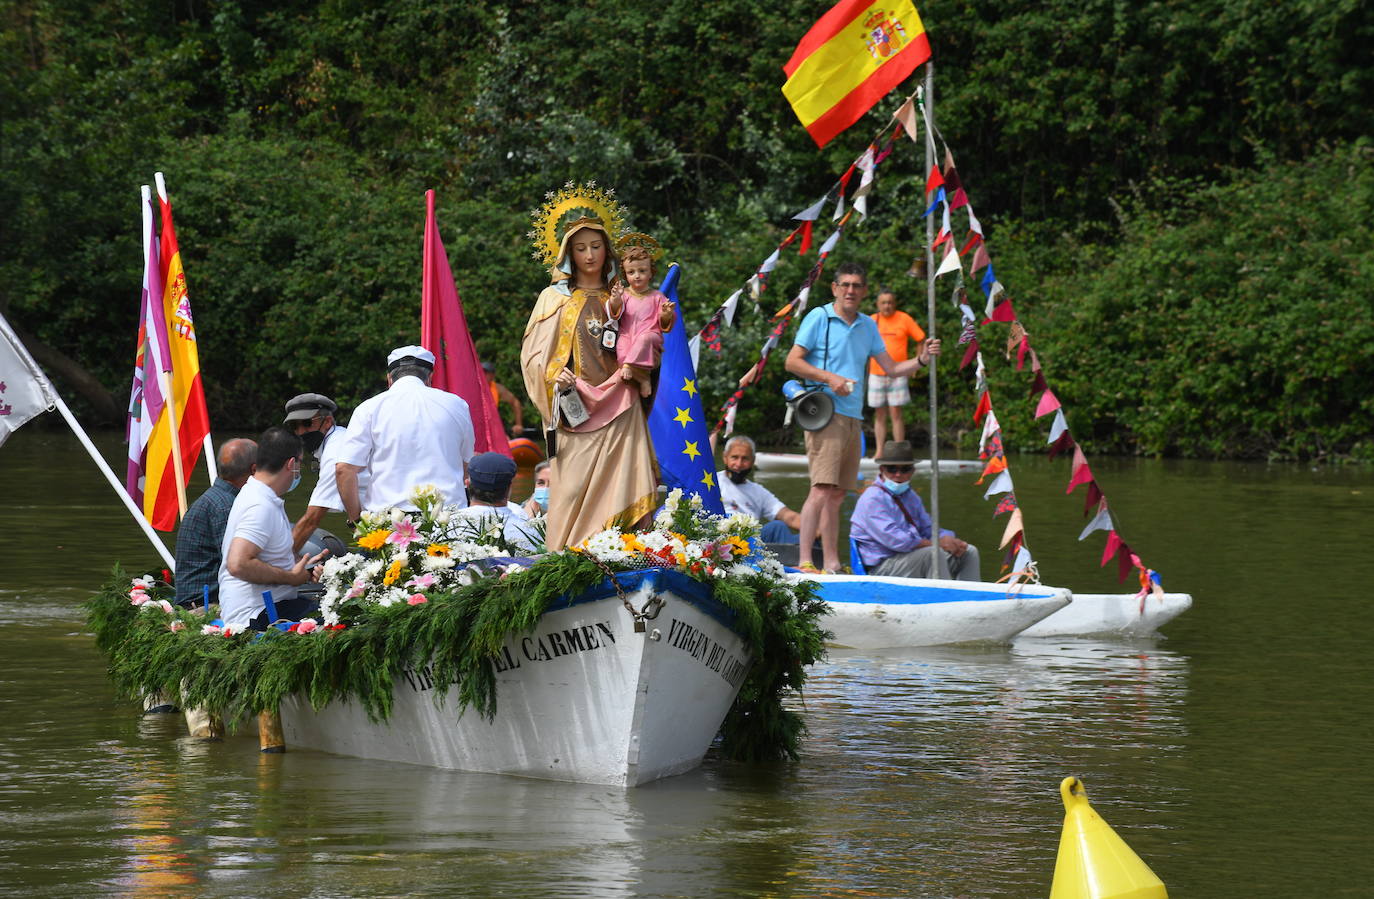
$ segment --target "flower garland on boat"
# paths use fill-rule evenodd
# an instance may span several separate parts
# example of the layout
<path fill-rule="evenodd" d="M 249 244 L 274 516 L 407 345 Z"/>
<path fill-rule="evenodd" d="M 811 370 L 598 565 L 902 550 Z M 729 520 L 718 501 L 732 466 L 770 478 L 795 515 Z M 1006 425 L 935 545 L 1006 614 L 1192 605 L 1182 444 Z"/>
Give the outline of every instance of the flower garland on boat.
<path fill-rule="evenodd" d="M 88 619 L 116 687 L 131 699 L 158 688 L 232 722 L 278 706 L 284 695 L 301 694 L 317 708 L 337 699 L 355 698 L 375 721 L 390 717 L 393 685 L 406 668 L 429 665 L 440 697 L 455 689 L 460 710 L 470 705 L 489 718 L 496 712 L 495 657 L 511 633 L 531 630 L 542 613 L 562 598 L 577 595 L 604 581 L 608 572 L 657 567 L 673 569 L 707 585 L 715 599 L 735 613 L 736 625 L 755 662 L 722 728 L 722 754 L 747 762 L 798 756 L 802 726 L 799 714 L 783 706 L 788 695 L 802 691 L 806 666 L 822 657 L 827 636 L 819 621 L 827 611 L 810 582 L 787 584 L 780 566 L 758 540 L 759 522 L 747 516 L 710 516 L 675 490 L 647 532 L 605 529 L 566 551 L 518 559 L 498 529 L 495 533 L 441 505 L 437 492 L 419 487 L 413 513 L 393 510 L 364 516 L 354 537 L 371 554 L 351 553 L 325 563 L 321 619 L 308 618 L 284 630 L 242 633 L 208 620 L 203 610 L 177 609 L 169 578 L 130 578 L 116 566 L 112 581 L 87 603 Z"/>

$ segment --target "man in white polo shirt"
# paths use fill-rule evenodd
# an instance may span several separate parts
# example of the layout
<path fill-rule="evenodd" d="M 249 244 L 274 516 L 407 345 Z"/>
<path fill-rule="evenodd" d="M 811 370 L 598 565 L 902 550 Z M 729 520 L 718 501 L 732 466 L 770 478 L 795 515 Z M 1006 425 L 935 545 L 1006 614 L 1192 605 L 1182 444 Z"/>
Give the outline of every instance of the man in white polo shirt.
<path fill-rule="evenodd" d="M 354 412 L 336 464 L 336 482 L 348 521 L 356 521 L 363 509 L 378 510 L 390 507 L 414 510 L 410 495 L 416 485 L 433 484 L 448 504 L 467 506 L 465 485 L 466 465 L 475 452 L 475 435 L 467 402 L 459 396 L 427 386 L 436 360 L 431 352 L 418 346 L 403 346 L 388 355 L 387 390 L 361 403 Z M 371 478 L 364 496 L 359 488 L 359 475 L 366 471 Z"/>
<path fill-rule="evenodd" d="M 310 602 L 296 597 L 296 587 L 312 579 L 312 569 L 327 553 L 297 559 L 292 549 L 292 529 L 281 497 L 299 483 L 303 449 L 300 438 L 280 426 L 266 430 L 258 440 L 256 469 L 238 493 L 231 508 L 225 530 L 219 579 L 220 616 L 228 627 L 264 629 L 268 624 L 262 592 L 271 590 L 278 618 L 296 620 L 307 611 Z"/>

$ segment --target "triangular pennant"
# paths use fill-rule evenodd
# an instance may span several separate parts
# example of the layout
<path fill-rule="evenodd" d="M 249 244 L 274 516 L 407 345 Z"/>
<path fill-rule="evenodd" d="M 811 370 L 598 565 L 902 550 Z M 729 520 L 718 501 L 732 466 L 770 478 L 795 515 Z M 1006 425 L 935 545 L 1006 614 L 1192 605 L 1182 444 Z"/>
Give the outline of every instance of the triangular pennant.
<path fill-rule="evenodd" d="M 974 415 L 974 422 L 980 421 L 982 417 L 991 411 L 991 401 L 989 392 L 984 391 L 980 396 Z"/>
<path fill-rule="evenodd" d="M 832 221 L 838 221 L 843 217 L 845 209 L 844 196 L 842 189 L 838 196 L 834 212 L 832 215 Z"/>
<path fill-rule="evenodd" d="M 825 204 L 829 198 L 829 195 L 823 197 L 811 206 L 793 216 L 793 220 L 808 222 L 812 222 L 819 218 Z"/>
<path fill-rule="evenodd" d="M 1085 517 L 1091 509 L 1101 504 L 1105 498 L 1102 492 L 1095 481 L 1090 481 L 1087 486 L 1087 492 L 1084 510 Z"/>
<path fill-rule="evenodd" d="M 1005 471 L 1007 467 L 1007 462 L 1005 456 L 995 456 L 989 460 L 984 470 L 975 484 L 981 485 L 986 477 L 990 474 L 997 474 Z"/>
<path fill-rule="evenodd" d="M 765 274 L 771 272 L 777 264 L 780 258 L 781 249 L 775 249 L 771 255 L 762 263 L 758 270 L 758 274 Z"/>
<path fill-rule="evenodd" d="M 969 229 L 981 235 L 984 234 L 981 224 L 975 216 L 971 206 L 969 206 L 968 209 L 969 225 Z"/>
<path fill-rule="evenodd" d="M 810 248 L 812 240 L 813 228 L 813 220 L 806 220 L 801 227 L 801 239 L 799 255 L 805 256 Z"/>
<path fill-rule="evenodd" d="M 1000 430 L 995 412 L 989 411 L 984 422 L 979 444 L 980 458 L 986 458 L 985 449 L 996 439 L 996 445 L 1001 446 L 1001 439 L 998 431 Z"/>
<path fill-rule="evenodd" d="M 1005 299 L 996 305 L 989 320 L 1000 322 L 1011 322 L 1017 320 L 1010 299 Z"/>
<path fill-rule="evenodd" d="M 999 501 L 993 513 L 995 517 L 1018 508 L 1018 504 L 1014 492 L 1010 492 Z"/>
<path fill-rule="evenodd" d="M 1066 490 L 1066 494 L 1072 493 L 1075 488 L 1080 485 L 1089 483 L 1094 480 L 1091 470 L 1085 460 L 1081 466 L 1076 466 L 1071 475 L 1068 486 Z M 1082 458 L 1081 448 L 1075 447 L 1075 460 Z"/>
<path fill-rule="evenodd" d="M 1061 407 L 1056 412 L 1054 419 L 1051 426 L 1049 437 L 1047 443 L 1055 443 L 1067 430 L 1067 423 Z"/>
<path fill-rule="evenodd" d="M 961 270 L 959 255 L 956 251 L 953 244 L 951 243 L 948 251 L 936 272 L 936 277 L 948 273 Z"/>
<path fill-rule="evenodd" d="M 980 460 L 986 460 L 995 456 L 1005 456 L 1005 452 L 1001 435 L 1000 430 L 994 432 L 986 442 L 986 446 L 980 446 L 980 451 L 979 456 Z M 995 415 L 989 413 L 989 419 L 995 419 Z"/>
<path fill-rule="evenodd" d="M 967 239 L 965 244 L 960 250 L 961 256 L 966 254 L 972 248 L 982 243 L 982 238 L 978 235 L 970 232 L 970 235 Z"/>
<path fill-rule="evenodd" d="M 1061 408 L 1060 403 L 1052 390 L 1046 389 L 1041 395 L 1035 413 L 1035 418 L 1041 417 Z"/>
<path fill-rule="evenodd" d="M 950 210 L 954 210 L 968 205 L 968 199 L 962 187 L 954 188 L 950 201 Z"/>
<path fill-rule="evenodd" d="M 1036 370 L 1034 374 L 1033 381 L 1030 391 L 1030 396 L 1037 396 L 1048 390 L 1048 385 L 1045 377 L 1042 371 Z"/>
<path fill-rule="evenodd" d="M 978 343 L 976 339 L 973 339 L 968 342 L 965 354 L 959 366 L 960 370 L 966 367 L 978 354 Z"/>
<path fill-rule="evenodd" d="M 1014 489 L 1012 479 L 1009 471 L 1003 470 L 997 476 L 989 486 L 984 495 L 984 500 L 989 499 L 993 496 L 1002 493 L 1006 493 Z"/>
<path fill-rule="evenodd" d="M 1100 565 L 1101 568 L 1106 565 L 1116 554 L 1123 544 L 1119 536 L 1114 529 L 1109 531 Z"/>
<path fill-rule="evenodd" d="M 1011 542 L 1013 538 L 1022 533 L 1024 529 L 1022 511 L 1018 508 L 1013 510 L 1005 529 L 1000 543 L 998 548 L 1004 548 Z"/>
<path fill-rule="evenodd" d="M 929 217 L 935 210 L 939 206 L 945 201 L 945 194 L 943 188 L 938 190 L 934 200 L 923 214 L 922 218 Z"/>
<path fill-rule="evenodd" d="M 1055 459 L 1060 453 L 1065 452 L 1075 447 L 1076 443 L 1066 430 L 1048 449 L 1048 459 Z"/>
<path fill-rule="evenodd" d="M 985 245 L 979 238 L 974 239 L 978 241 L 970 267 L 970 272 L 976 272 L 990 264 L 990 259 Z"/>
<path fill-rule="evenodd" d="M 723 319 L 727 325 L 733 325 L 733 321 L 738 307 L 739 300 L 743 290 L 737 290 L 730 296 L 724 304 Z"/>
<path fill-rule="evenodd" d="M 981 282 L 981 287 L 990 300 L 992 296 L 992 287 L 996 282 L 993 265 L 990 262 Z"/>
<path fill-rule="evenodd" d="M 841 230 L 837 228 L 826 240 L 822 245 L 818 253 L 823 256 L 828 254 L 833 250 L 841 235 Z"/>
<path fill-rule="evenodd" d="M 1012 570 L 1015 572 L 1027 572 L 1033 561 L 1030 553 L 1026 547 L 1023 545 L 1018 547 L 1015 559 L 1012 564 Z"/>
<path fill-rule="evenodd" d="M 1112 530 L 1113 524 L 1108 507 L 1105 502 L 1100 502 L 1098 514 L 1093 518 L 1083 530 L 1078 538 L 1079 542 L 1085 540 L 1089 534 L 1099 530 Z"/>
<path fill-rule="evenodd" d="M 1118 557 L 1118 574 L 1119 582 L 1125 582 L 1130 573 L 1139 561 L 1137 556 L 1130 551 L 1130 547 L 1122 542 Z"/>
<path fill-rule="evenodd" d="M 932 165 L 927 177 L 925 192 L 928 196 L 933 191 L 945 184 L 944 179 L 939 170 L 938 166 Z"/>
<path fill-rule="evenodd" d="M 902 126 L 909 138 L 914 142 L 920 142 L 917 131 L 914 98 L 909 97 L 893 116 Z"/>

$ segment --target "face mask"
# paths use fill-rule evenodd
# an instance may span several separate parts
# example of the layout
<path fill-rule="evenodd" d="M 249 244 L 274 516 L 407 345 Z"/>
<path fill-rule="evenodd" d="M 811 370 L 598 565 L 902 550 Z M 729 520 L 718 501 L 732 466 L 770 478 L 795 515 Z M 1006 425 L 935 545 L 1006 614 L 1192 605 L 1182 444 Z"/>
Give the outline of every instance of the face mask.
<path fill-rule="evenodd" d="M 294 473 L 293 478 L 287 492 L 293 491 L 299 484 L 302 478 L 300 470 L 298 467 Z"/>
<path fill-rule="evenodd" d="M 534 489 L 532 499 L 545 511 L 547 511 L 549 499 L 549 488 L 546 486 L 538 486 Z"/>
<path fill-rule="evenodd" d="M 726 469 L 727 477 L 736 485 L 745 483 L 753 467 L 739 471 Z"/>
<path fill-rule="evenodd" d="M 316 453 L 322 445 L 325 439 L 325 434 L 319 431 L 310 431 L 303 434 L 301 437 L 305 453 L 312 454 Z"/>
<path fill-rule="evenodd" d="M 883 479 L 879 482 L 894 496 L 899 496 L 907 492 L 910 488 L 910 482 L 896 482 Z"/>

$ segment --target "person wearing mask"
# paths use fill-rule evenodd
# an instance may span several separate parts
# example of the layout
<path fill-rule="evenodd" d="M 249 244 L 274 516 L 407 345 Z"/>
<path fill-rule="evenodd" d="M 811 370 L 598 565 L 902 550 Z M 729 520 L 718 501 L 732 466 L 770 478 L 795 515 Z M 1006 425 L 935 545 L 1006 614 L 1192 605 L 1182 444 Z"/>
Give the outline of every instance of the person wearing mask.
<path fill-rule="evenodd" d="M 798 537 L 794 531 L 800 527 L 800 515 L 789 508 L 770 491 L 749 478 L 754 470 L 756 448 L 753 439 L 742 435 L 734 435 L 726 441 L 723 455 L 724 469 L 718 472 L 717 481 L 726 513 L 746 513 L 764 523 L 760 538 L 767 543 L 798 543 Z"/>

